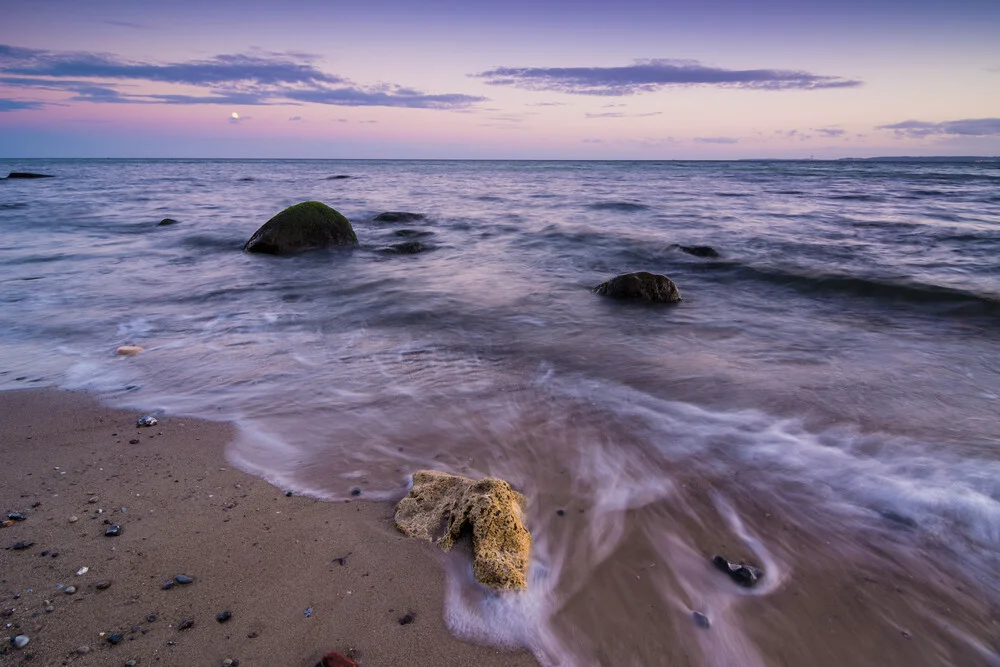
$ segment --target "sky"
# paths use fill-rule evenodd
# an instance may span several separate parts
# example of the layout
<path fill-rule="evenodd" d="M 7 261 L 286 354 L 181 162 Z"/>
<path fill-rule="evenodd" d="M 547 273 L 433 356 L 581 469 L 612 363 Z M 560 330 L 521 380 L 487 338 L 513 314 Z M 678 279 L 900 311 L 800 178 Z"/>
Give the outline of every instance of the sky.
<path fill-rule="evenodd" d="M 61 157 L 399 158 L 522 159 L 647 159 L 832 158 L 892 155 L 1000 155 L 1000 0 L 701 0 L 574 0 L 455 0 L 169 0 L 0 0 L 0 158 Z"/>

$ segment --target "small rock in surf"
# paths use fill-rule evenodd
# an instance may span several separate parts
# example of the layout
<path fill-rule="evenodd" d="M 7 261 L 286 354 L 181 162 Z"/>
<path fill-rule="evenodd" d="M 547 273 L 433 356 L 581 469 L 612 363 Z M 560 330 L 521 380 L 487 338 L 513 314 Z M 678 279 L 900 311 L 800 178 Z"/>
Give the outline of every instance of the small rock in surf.
<path fill-rule="evenodd" d="M 408 222 L 421 221 L 427 219 L 425 214 L 401 211 L 392 211 L 390 212 L 384 212 L 376 216 L 372 221 L 379 222 Z"/>
<path fill-rule="evenodd" d="M 734 582 L 741 586 L 749 588 L 754 587 L 760 580 L 763 576 L 763 572 L 758 568 L 751 565 L 731 562 L 719 555 L 715 555 L 712 560 L 713 564 L 721 571 L 729 575 Z"/>
<path fill-rule="evenodd" d="M 631 300 L 649 303 L 671 303 L 680 302 L 682 298 L 676 285 L 671 279 L 663 275 L 646 272 L 636 272 L 617 276 L 595 287 L 593 291 L 598 294 L 621 300 Z"/>
<path fill-rule="evenodd" d="M 702 258 L 716 258 L 721 256 L 712 246 L 689 246 L 679 245 L 678 248 L 685 253 Z"/>

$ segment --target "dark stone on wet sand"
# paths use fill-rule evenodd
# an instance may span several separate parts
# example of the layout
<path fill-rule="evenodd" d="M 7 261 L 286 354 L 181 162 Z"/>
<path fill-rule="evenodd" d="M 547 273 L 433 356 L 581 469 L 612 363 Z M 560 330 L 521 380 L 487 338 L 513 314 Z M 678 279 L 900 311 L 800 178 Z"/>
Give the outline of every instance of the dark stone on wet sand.
<path fill-rule="evenodd" d="M 415 619 L 414 614 L 408 613 L 398 619 L 399 625 L 407 625 L 413 623 Z"/>
<path fill-rule="evenodd" d="M 112 633 L 106 637 L 106 640 L 113 645 L 117 645 L 121 642 L 123 638 L 120 633 Z"/>
<path fill-rule="evenodd" d="M 178 625 L 178 631 L 182 631 L 190 628 L 194 626 L 194 621 L 190 619 L 186 619 L 181 621 Z"/>
<path fill-rule="evenodd" d="M 194 579 L 184 574 L 180 574 L 175 577 L 175 581 L 179 584 L 183 585 L 193 583 Z"/>
<path fill-rule="evenodd" d="M 759 568 L 746 564 L 733 563 L 719 555 L 713 557 L 712 562 L 719 570 L 729 575 L 732 580 L 739 585 L 747 588 L 754 587 L 763 576 L 763 572 Z"/>
<path fill-rule="evenodd" d="M 27 517 L 23 514 L 17 512 L 7 513 L 7 518 L 14 521 L 25 521 Z"/>
<path fill-rule="evenodd" d="M 169 218 L 163 218 L 158 224 L 158 226 L 168 226 L 178 224 L 177 220 Z"/>
<path fill-rule="evenodd" d="M 715 249 L 710 246 L 689 246 L 679 245 L 678 248 L 685 253 L 698 257 L 705 258 L 716 258 L 721 256 Z"/>
<path fill-rule="evenodd" d="M 104 534 L 110 537 L 117 536 L 121 535 L 123 529 L 121 525 L 116 524 L 109 525 Z"/>
<path fill-rule="evenodd" d="M 385 222 L 402 223 L 426 220 L 426 214 L 401 211 L 391 211 L 389 212 L 384 212 L 376 216 L 372 221 L 379 222 Z"/>
<path fill-rule="evenodd" d="M 358 244 L 356 235 L 349 221 L 337 211 L 320 202 L 308 201 L 290 207 L 279 213 L 258 229 L 242 249 L 249 252 L 279 255 L 336 246 L 353 246 Z"/>
<path fill-rule="evenodd" d="M 219 613 L 216 617 L 217 622 L 221 623 L 225 623 L 230 619 L 232 615 L 230 611 L 226 610 Z"/>
<path fill-rule="evenodd" d="M 12 545 L 11 550 L 23 550 L 27 549 L 33 545 L 34 545 L 34 541 L 21 541 Z"/>
<path fill-rule="evenodd" d="M 640 301 L 650 303 L 674 303 L 683 300 L 675 283 L 666 276 L 644 272 L 636 272 L 617 276 L 593 288 L 595 293 L 615 299 Z"/>
<path fill-rule="evenodd" d="M 172 589 L 175 585 L 175 582 L 172 580 L 165 582 L 161 587 L 162 590 L 168 590 Z"/>
<path fill-rule="evenodd" d="M 108 580 L 104 580 L 96 583 L 95 588 L 102 591 L 107 589 L 111 587 L 112 582 Z"/>
<path fill-rule="evenodd" d="M 703 629 L 709 629 L 711 624 L 709 618 L 703 613 L 696 611 L 692 613 L 693 620 L 696 626 Z"/>
<path fill-rule="evenodd" d="M 7 179 L 28 179 L 47 178 L 54 177 L 51 175 L 28 172 L 10 172 L 7 177 Z"/>

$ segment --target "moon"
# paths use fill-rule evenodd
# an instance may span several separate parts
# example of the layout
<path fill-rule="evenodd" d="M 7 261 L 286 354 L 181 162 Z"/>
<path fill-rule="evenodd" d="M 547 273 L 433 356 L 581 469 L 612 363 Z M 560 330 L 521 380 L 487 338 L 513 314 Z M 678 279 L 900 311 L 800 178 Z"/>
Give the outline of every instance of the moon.
<path fill-rule="evenodd" d="M 239 114 L 236 112 L 232 112 L 231 117 L 232 119 L 237 120 L 239 119 Z"/>

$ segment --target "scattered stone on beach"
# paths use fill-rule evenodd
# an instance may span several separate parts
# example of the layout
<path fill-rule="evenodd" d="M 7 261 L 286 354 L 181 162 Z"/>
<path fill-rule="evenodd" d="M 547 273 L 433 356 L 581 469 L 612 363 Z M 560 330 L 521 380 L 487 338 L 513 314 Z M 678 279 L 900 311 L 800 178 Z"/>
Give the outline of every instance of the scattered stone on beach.
<path fill-rule="evenodd" d="M 51 175 L 28 172 L 10 172 L 6 178 L 9 179 L 28 179 L 47 178 L 54 177 Z"/>
<path fill-rule="evenodd" d="M 636 272 L 617 276 L 599 285 L 592 290 L 596 293 L 616 299 L 640 301 L 650 303 L 671 303 L 680 302 L 682 298 L 676 285 L 671 279 L 663 275 L 646 272 Z"/>
<path fill-rule="evenodd" d="M 709 629 L 711 625 L 710 619 L 702 612 L 694 611 L 692 615 L 693 620 L 696 626 L 703 629 Z"/>
<path fill-rule="evenodd" d="M 69 523 L 74 523 L 78 521 L 80 519 L 74 515 L 75 516 L 71 516 L 68 520 Z"/>
<path fill-rule="evenodd" d="M 18 541 L 9 548 L 16 551 L 27 549 L 34 545 L 34 541 Z"/>
<path fill-rule="evenodd" d="M 217 613 L 216 620 L 220 623 L 224 623 L 228 621 L 232 616 L 231 612 L 227 610 Z"/>
<path fill-rule="evenodd" d="M 129 444 L 135 445 L 140 443 L 140 440 L 136 438 L 134 438 L 129 440 Z"/>
<path fill-rule="evenodd" d="M 84 566 L 79 569 L 76 573 L 77 576 L 81 576 L 85 574 L 89 571 L 89 567 Z"/>
<path fill-rule="evenodd" d="M 168 590 L 172 589 L 175 585 L 175 584 L 174 580 L 170 580 L 166 582 L 161 586 L 162 591 L 163 590 Z"/>
<path fill-rule="evenodd" d="M 110 537 L 120 536 L 123 530 L 121 525 L 117 524 L 111 524 L 105 531 L 104 535 Z"/>
<path fill-rule="evenodd" d="M 677 248 L 690 255 L 702 258 L 714 258 L 721 257 L 717 250 L 710 246 L 690 246 L 678 245 Z"/>
<path fill-rule="evenodd" d="M 424 214 L 401 211 L 390 211 L 381 213 L 373 218 L 373 222 L 383 222 L 402 223 L 420 221 L 425 220 L 427 216 Z"/>
<path fill-rule="evenodd" d="M 273 217 L 255 232 L 248 242 L 243 246 L 243 251 L 270 254 L 287 254 L 302 251 L 342 245 L 358 245 L 357 237 L 349 221 L 339 212 L 320 202 L 308 201 L 287 208 Z"/>
<path fill-rule="evenodd" d="M 177 220 L 170 218 L 163 218 L 158 224 L 158 226 L 168 226 L 178 224 Z"/>
<path fill-rule="evenodd" d="M 177 583 L 184 585 L 188 584 L 193 583 L 194 579 L 192 577 L 182 574 L 177 574 L 174 579 Z"/>
<path fill-rule="evenodd" d="M 313 608 L 312 607 L 308 607 L 303 612 L 304 616 L 308 618 L 312 616 L 313 612 Z"/>
<path fill-rule="evenodd" d="M 741 586 L 749 588 L 755 586 L 763 576 L 763 572 L 758 568 L 751 565 L 731 562 L 720 555 L 715 555 L 712 560 L 713 564 L 721 571 L 729 575 L 734 582 Z"/>
<path fill-rule="evenodd" d="M 349 658 L 336 651 L 330 651 L 322 657 L 321 667 L 357 667 L 357 663 Z"/>
<path fill-rule="evenodd" d="M 64 589 L 64 593 L 68 595 L 72 595 L 76 593 L 78 589 L 74 586 L 69 586 Z"/>
<path fill-rule="evenodd" d="M 362 491 L 359 487 L 355 487 L 350 490 L 350 494 L 352 497 L 356 497 L 362 495 Z"/>
<path fill-rule="evenodd" d="M 7 519 L 9 520 L 4 520 L 0 525 L 4 528 L 10 527 L 14 525 L 15 521 Z"/>
<path fill-rule="evenodd" d="M 414 473 L 412 490 L 396 505 L 395 526 L 405 535 L 434 542 L 447 552 L 465 529 L 471 526 L 474 557 L 474 574 L 477 580 L 487 586 L 500 589 L 524 589 L 527 583 L 526 573 L 529 562 L 531 537 L 523 522 L 524 497 L 503 480 L 492 478 L 474 480 L 437 471 L 424 470 Z"/>
<path fill-rule="evenodd" d="M 107 580 L 103 580 L 96 583 L 95 586 L 96 589 L 102 591 L 107 589 L 111 587 L 113 581 Z"/>
<path fill-rule="evenodd" d="M 120 644 L 123 638 L 122 634 L 118 633 L 112 633 L 106 636 L 106 641 L 114 645 Z"/>
<path fill-rule="evenodd" d="M 30 640 L 27 636 L 23 635 L 18 635 L 13 637 L 11 641 L 15 648 L 21 649 L 28 645 Z"/>
<path fill-rule="evenodd" d="M 398 623 L 401 625 L 407 625 L 413 623 L 416 617 L 411 613 L 407 613 L 398 619 Z"/>
<path fill-rule="evenodd" d="M 195 622 L 191 619 L 185 619 L 180 622 L 177 627 L 178 631 L 186 630 L 194 626 Z"/>
<path fill-rule="evenodd" d="M 14 521 L 26 521 L 26 516 L 22 513 L 16 512 L 12 512 L 7 514 L 7 519 Z"/>
<path fill-rule="evenodd" d="M 142 347 L 133 345 L 123 345 L 116 348 L 116 354 L 123 356 L 133 356 L 139 354 L 145 350 Z"/>
<path fill-rule="evenodd" d="M 90 652 L 90 647 L 86 645 L 80 645 L 74 652 L 80 655 L 84 655 Z"/>
<path fill-rule="evenodd" d="M 138 419 L 136 423 L 136 428 L 142 428 L 154 426 L 158 423 L 158 420 L 151 416 L 147 415 Z"/>

